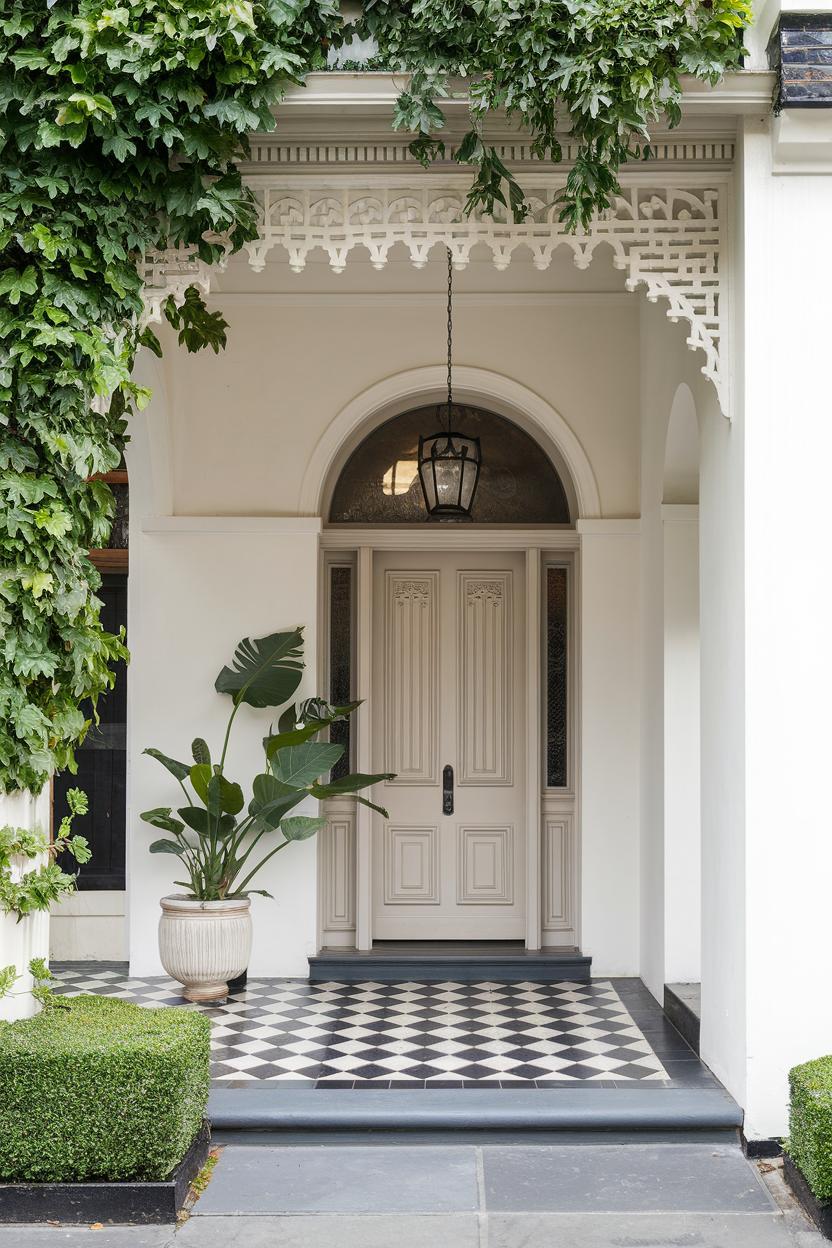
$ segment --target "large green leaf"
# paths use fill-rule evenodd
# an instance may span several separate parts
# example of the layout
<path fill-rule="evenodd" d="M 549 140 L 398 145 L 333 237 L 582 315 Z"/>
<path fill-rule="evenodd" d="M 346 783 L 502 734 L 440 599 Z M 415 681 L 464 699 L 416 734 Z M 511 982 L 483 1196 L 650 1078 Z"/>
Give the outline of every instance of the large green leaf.
<path fill-rule="evenodd" d="M 358 802 L 380 813 L 383 817 L 388 818 L 388 810 L 360 794 L 360 790 L 365 789 L 378 782 L 395 778 L 393 773 L 379 773 L 375 774 L 359 773 L 354 773 L 334 781 L 323 784 L 312 784 L 310 791 L 311 795 L 319 800 L 348 795 L 355 795 Z"/>
<path fill-rule="evenodd" d="M 206 809 L 199 807 L 192 806 L 178 809 L 178 813 L 184 821 L 186 825 L 203 838 L 215 835 L 222 839 L 232 833 L 236 826 L 236 821 L 231 815 L 225 814 L 218 819 Z"/>
<path fill-rule="evenodd" d="M 307 839 L 326 826 L 327 820 L 320 817 L 298 816 L 292 816 L 283 819 L 280 824 L 280 829 L 287 840 L 298 841 Z"/>
<path fill-rule="evenodd" d="M 279 749 L 304 743 L 318 735 L 325 725 L 318 723 L 270 735 L 263 739 L 263 743 L 267 758 L 271 760 L 273 756 Z"/>
<path fill-rule="evenodd" d="M 188 778 L 190 769 L 189 765 L 177 761 L 167 756 L 157 749 L 153 748 L 146 748 L 143 753 L 154 758 L 162 764 L 177 780 L 181 781 Z"/>
<path fill-rule="evenodd" d="M 200 763 L 192 766 L 189 771 L 189 778 L 194 789 L 197 795 L 203 803 L 207 805 L 208 785 L 212 774 L 210 765 L 206 763 Z"/>
<path fill-rule="evenodd" d="M 221 775 L 213 773 L 209 764 L 195 764 L 190 770 L 190 777 L 194 790 L 213 816 L 221 812 L 237 815 L 243 808 L 245 801 L 241 787 L 237 783 L 231 782 Z"/>
<path fill-rule="evenodd" d="M 355 702 L 341 706 L 332 706 L 317 697 L 301 703 L 298 707 L 290 707 L 285 715 L 281 716 L 278 727 L 279 731 L 266 737 L 263 743 L 269 761 L 278 749 L 303 743 L 314 738 L 325 728 L 338 721 L 349 717 L 362 703 Z"/>
<path fill-rule="evenodd" d="M 303 669 L 303 629 L 297 628 L 290 631 L 276 633 L 260 639 L 243 639 L 237 647 L 231 667 L 223 667 L 216 680 L 215 687 L 218 692 L 230 694 L 236 704 L 244 703 L 257 708 L 281 706 L 293 696 L 301 681 Z"/>
<path fill-rule="evenodd" d="M 184 847 L 170 840 L 162 838 L 152 842 L 149 848 L 149 853 L 166 853 L 182 858 L 184 851 Z"/>
<path fill-rule="evenodd" d="M 245 800 L 241 786 L 235 782 L 230 782 L 222 775 L 214 775 L 209 783 L 207 804 L 209 809 L 213 811 L 219 810 L 233 816 L 238 814 L 244 808 Z"/>
<path fill-rule="evenodd" d="M 154 808 L 140 814 L 141 819 L 153 826 L 172 833 L 178 833 L 183 829 L 184 825 L 181 821 L 173 817 L 170 808 Z"/>
<path fill-rule="evenodd" d="M 306 787 L 330 770 L 343 755 L 344 748 L 343 744 L 310 742 L 279 749 L 270 761 L 274 774 L 280 782 L 298 787 Z"/>
<path fill-rule="evenodd" d="M 284 815 L 307 796 L 307 791 L 281 782 L 269 773 L 262 773 L 255 777 L 253 783 L 253 797 L 249 805 L 249 812 L 261 827 L 276 829 Z"/>

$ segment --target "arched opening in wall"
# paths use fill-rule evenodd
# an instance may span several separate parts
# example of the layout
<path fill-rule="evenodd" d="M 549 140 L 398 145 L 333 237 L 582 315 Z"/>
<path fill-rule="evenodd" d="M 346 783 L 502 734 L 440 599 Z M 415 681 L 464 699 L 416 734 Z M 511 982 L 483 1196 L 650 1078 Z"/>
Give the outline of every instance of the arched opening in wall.
<path fill-rule="evenodd" d="M 687 384 L 681 383 L 677 389 L 671 409 L 666 437 L 663 482 L 663 503 L 669 505 L 697 505 L 699 500 L 699 428 L 696 407 L 692 392 Z"/>
<path fill-rule="evenodd" d="M 431 387 L 424 387 L 417 401 L 403 397 L 360 414 L 340 451 L 332 452 L 324 481 L 322 664 L 325 693 L 334 705 L 360 699 L 362 706 L 350 725 L 335 724 L 333 739 L 346 747 L 332 778 L 347 770 L 390 773 L 374 797 L 389 817 L 332 797 L 319 855 L 320 947 L 369 949 L 385 942 L 490 942 L 556 950 L 578 960 L 577 706 L 575 485 L 528 418 L 527 427 L 467 395 L 458 412 L 458 428 L 482 443 L 482 471 L 470 521 L 429 522 L 418 473 L 419 436 L 434 433 L 439 422 Z"/>
<path fill-rule="evenodd" d="M 664 697 L 665 979 L 670 984 L 698 985 L 701 971 L 700 683 L 699 558 L 699 428 L 695 402 L 690 388 L 682 382 L 674 395 L 668 424 L 663 481 L 664 605 Z M 686 990 L 686 1007 L 693 1008 L 694 989 Z"/>
<path fill-rule="evenodd" d="M 569 500 L 559 473 L 545 451 L 529 433 L 509 418 L 478 406 L 458 405 L 455 410 L 455 427 L 480 441 L 482 464 L 470 518 L 475 524 L 569 525 L 571 520 Z M 433 433 L 440 422 L 435 405 L 422 405 L 394 415 L 368 433 L 352 451 L 335 479 L 328 514 L 329 524 L 397 525 L 425 523 L 428 519 L 418 469 L 419 437 Z"/>

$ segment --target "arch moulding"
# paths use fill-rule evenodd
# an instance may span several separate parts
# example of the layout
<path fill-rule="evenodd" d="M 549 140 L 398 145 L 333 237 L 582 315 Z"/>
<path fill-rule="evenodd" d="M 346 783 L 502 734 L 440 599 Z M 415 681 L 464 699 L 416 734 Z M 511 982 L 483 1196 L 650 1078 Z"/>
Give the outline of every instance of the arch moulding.
<path fill-rule="evenodd" d="M 561 476 L 576 520 L 597 518 L 601 515 L 598 487 L 590 461 L 578 438 L 562 416 L 540 395 L 509 377 L 476 367 L 454 366 L 455 394 L 459 402 L 477 404 L 512 419 L 534 437 L 550 455 Z M 385 420 L 410 408 L 442 400 L 447 370 L 440 364 L 404 371 L 379 381 L 351 400 L 332 421 L 316 445 L 301 483 L 299 510 L 300 515 L 321 515 L 328 504 L 328 493 L 335 471 L 365 435 Z"/>

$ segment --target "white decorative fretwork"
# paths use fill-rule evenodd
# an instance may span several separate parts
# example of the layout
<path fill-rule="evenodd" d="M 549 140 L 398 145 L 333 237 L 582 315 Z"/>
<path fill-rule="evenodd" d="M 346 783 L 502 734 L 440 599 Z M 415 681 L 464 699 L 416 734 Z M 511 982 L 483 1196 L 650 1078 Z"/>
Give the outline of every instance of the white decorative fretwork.
<path fill-rule="evenodd" d="M 560 222 L 555 183 L 531 182 L 526 187 L 529 215 L 517 221 L 502 207 L 491 216 L 479 211 L 465 213 L 466 188 L 461 182 L 427 177 L 406 185 L 347 185 L 287 187 L 285 174 L 282 183 L 254 185 L 260 206 L 260 237 L 246 245 L 253 270 L 262 272 L 272 251 L 285 253 L 292 271 L 302 271 L 311 252 L 322 248 L 335 272 L 341 272 L 355 248 L 365 249 L 374 268 L 383 269 L 394 246 L 404 245 L 414 266 L 423 268 L 436 244 L 450 247 L 455 269 L 465 268 L 476 245 L 488 246 L 497 269 L 504 270 L 517 255 L 529 258 L 537 269 L 546 270 L 558 248 L 568 248 L 578 269 L 587 269 L 599 248 L 611 248 L 614 266 L 625 272 L 628 290 L 644 286 L 649 301 L 666 300 L 668 317 L 688 323 L 687 345 L 704 353 L 703 374 L 714 383 L 723 413 L 729 415 L 728 380 L 723 358 L 727 320 L 725 288 L 721 280 L 726 269 L 724 213 L 719 185 L 692 188 L 633 185 L 624 187 L 608 211 L 598 215 L 586 230 L 571 235 Z M 147 319 L 159 319 L 161 304 L 168 293 L 179 299 L 190 283 L 209 290 L 209 270 L 194 254 L 180 249 L 149 258 L 144 270 Z"/>
<path fill-rule="evenodd" d="M 225 246 L 225 256 L 214 266 L 207 264 L 199 258 L 195 248 L 182 246 L 149 253 L 139 268 L 143 282 L 144 322 L 160 322 L 162 318 L 162 304 L 171 295 L 176 303 L 182 302 L 187 288 L 195 284 L 207 296 L 210 291 L 212 272 L 224 270 L 230 251 L 230 245 L 221 236 L 211 236 L 211 241 Z"/>

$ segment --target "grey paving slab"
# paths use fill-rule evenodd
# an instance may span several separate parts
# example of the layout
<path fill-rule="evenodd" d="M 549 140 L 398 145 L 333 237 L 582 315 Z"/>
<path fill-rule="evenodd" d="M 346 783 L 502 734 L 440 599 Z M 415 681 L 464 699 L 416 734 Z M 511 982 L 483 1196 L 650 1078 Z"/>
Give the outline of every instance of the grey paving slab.
<path fill-rule="evenodd" d="M 487 1211 L 626 1213 L 670 1212 L 675 1213 L 772 1213 L 776 1207 L 758 1175 L 736 1146 L 693 1144 L 668 1148 L 662 1145 L 597 1146 L 569 1147 L 556 1145 L 482 1148 Z"/>
<path fill-rule="evenodd" d="M 224 1149 L 209 1186 L 194 1208 L 195 1216 L 217 1213 L 438 1213 L 475 1211 L 478 1207 L 476 1150 L 466 1147 L 364 1147 L 308 1147 L 271 1149 L 254 1146 L 242 1146 Z"/>
<path fill-rule="evenodd" d="M 177 1233 L 174 1248 L 470 1248 L 481 1248 L 478 1216 L 472 1213 L 462 1214 L 360 1215 L 338 1214 L 231 1217 L 213 1216 L 193 1218 Z"/>
<path fill-rule="evenodd" d="M 78 1227 L 13 1225 L 0 1227 L 0 1248 L 162 1248 L 174 1245 L 174 1226 L 117 1226 L 94 1230 L 87 1226 Z"/>
<path fill-rule="evenodd" d="M 792 1235 L 780 1214 L 489 1214 L 487 1221 L 487 1248 L 823 1248 L 824 1241 L 818 1236 Z"/>

